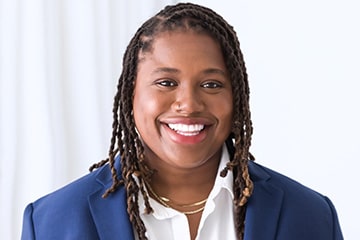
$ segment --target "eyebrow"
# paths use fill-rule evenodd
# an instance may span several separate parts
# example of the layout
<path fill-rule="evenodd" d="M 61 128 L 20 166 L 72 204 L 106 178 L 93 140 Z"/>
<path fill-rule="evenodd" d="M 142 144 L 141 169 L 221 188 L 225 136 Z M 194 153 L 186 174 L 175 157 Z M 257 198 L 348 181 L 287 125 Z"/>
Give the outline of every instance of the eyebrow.
<path fill-rule="evenodd" d="M 159 67 L 161 68 L 156 68 L 152 73 L 152 74 L 163 73 L 171 73 L 176 74 L 180 73 L 180 70 L 175 68 L 163 67 Z M 206 74 L 219 74 L 225 76 L 227 76 L 226 72 L 220 69 L 216 68 L 210 68 L 203 70 L 203 73 Z"/>
<path fill-rule="evenodd" d="M 152 74 L 161 73 L 178 73 L 181 71 L 175 68 L 163 67 L 159 67 L 161 68 L 156 68 L 153 72 L 152 70 Z"/>
<path fill-rule="evenodd" d="M 209 69 L 205 69 L 203 72 L 206 74 L 219 74 L 225 76 L 227 75 L 226 72 L 223 71 L 223 70 L 216 68 L 207 68 Z"/>

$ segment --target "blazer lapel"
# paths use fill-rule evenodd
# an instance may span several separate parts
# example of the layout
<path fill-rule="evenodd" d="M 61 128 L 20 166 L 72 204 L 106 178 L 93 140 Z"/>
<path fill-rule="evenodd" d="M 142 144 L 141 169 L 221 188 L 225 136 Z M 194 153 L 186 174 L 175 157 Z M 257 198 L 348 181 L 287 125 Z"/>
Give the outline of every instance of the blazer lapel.
<path fill-rule="evenodd" d="M 252 195 L 249 200 L 246 211 L 244 240 L 250 240 L 254 239 L 259 240 L 268 240 L 275 239 L 281 209 L 282 205 L 283 193 L 281 189 L 277 188 L 267 181 L 271 178 L 261 167 L 250 161 L 249 166 L 250 175 L 254 184 L 254 190 Z"/>
<path fill-rule="evenodd" d="M 254 184 L 254 191 L 247 205 L 245 224 L 244 240 L 268 240 L 275 239 L 282 203 L 283 195 L 283 191 L 269 183 L 270 176 L 259 166 L 255 163 L 249 161 L 249 171 Z M 89 195 L 88 200 L 91 213 L 99 235 L 100 239 L 134 240 L 134 235 L 132 225 L 129 220 L 126 201 L 126 193 L 124 188 L 120 188 L 115 192 L 111 194 L 105 199 L 101 197 L 107 188 L 111 186 L 112 180 L 106 165 L 98 173 L 97 180 L 100 184 L 98 189 L 93 194 Z"/>
<path fill-rule="evenodd" d="M 110 187 L 112 182 L 109 169 L 107 169 L 107 165 L 98 171 L 100 171 L 97 177 L 97 181 L 102 185 L 99 189 L 89 196 L 88 199 L 89 204 L 91 213 L 99 235 L 100 239 L 109 239 L 130 240 L 134 239 L 134 235 L 132 225 L 129 220 L 129 217 L 127 211 L 126 197 L 126 193 L 123 187 L 121 187 L 115 192 L 111 194 L 106 198 L 102 198 L 102 195 L 108 187 Z"/>

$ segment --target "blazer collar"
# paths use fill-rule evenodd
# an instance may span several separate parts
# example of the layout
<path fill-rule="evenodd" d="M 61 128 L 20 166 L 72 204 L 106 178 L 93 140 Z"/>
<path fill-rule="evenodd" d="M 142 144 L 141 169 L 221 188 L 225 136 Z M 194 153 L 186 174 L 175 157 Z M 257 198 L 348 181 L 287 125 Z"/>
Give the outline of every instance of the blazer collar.
<path fill-rule="evenodd" d="M 253 162 L 249 162 L 249 170 L 251 178 L 254 184 L 254 191 L 248 202 L 245 223 L 245 239 L 268 240 L 275 239 L 282 203 L 283 195 L 283 191 L 270 183 L 269 180 L 272 177 L 260 166 Z M 129 216 L 127 212 L 126 193 L 124 188 L 120 188 L 115 192 L 111 194 L 104 200 L 101 196 L 105 190 L 111 186 L 112 181 L 108 165 L 100 168 L 97 177 L 99 188 L 93 193 L 88 198 L 91 213 L 93 217 L 100 239 L 123 239 L 129 240 L 134 239 L 134 235 L 132 225 L 129 220 Z M 116 159 L 116 168 L 120 169 L 119 159 Z"/>
<path fill-rule="evenodd" d="M 122 187 L 110 195 L 106 199 L 102 198 L 102 194 L 111 186 L 112 182 L 109 166 L 105 164 L 105 166 L 98 170 L 97 178 L 96 179 L 99 184 L 99 188 L 88 197 L 88 201 L 93 219 L 97 229 L 98 234 L 100 239 L 109 239 L 130 240 L 134 239 L 134 234 L 131 222 L 129 220 L 129 216 L 127 212 L 126 195 L 125 189 Z M 116 159 L 116 168 L 119 169 L 119 159 Z"/>
<path fill-rule="evenodd" d="M 254 191 L 248 202 L 245 221 L 245 232 L 244 239 L 268 240 L 275 239 L 282 205 L 283 195 L 283 191 L 270 183 L 269 180 L 272 177 L 260 166 L 253 162 L 249 162 L 249 172 L 254 184 Z"/>

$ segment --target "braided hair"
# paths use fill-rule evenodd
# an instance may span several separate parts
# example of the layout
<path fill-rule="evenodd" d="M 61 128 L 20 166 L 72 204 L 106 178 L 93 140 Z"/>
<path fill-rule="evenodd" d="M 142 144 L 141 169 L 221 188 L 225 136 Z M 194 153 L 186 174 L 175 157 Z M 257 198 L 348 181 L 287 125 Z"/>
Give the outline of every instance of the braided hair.
<path fill-rule="evenodd" d="M 235 225 L 238 240 L 244 237 L 246 203 L 252 192 L 253 186 L 248 170 L 248 160 L 255 160 L 249 151 L 253 129 L 250 115 L 249 102 L 249 90 L 248 79 L 241 49 L 235 30 L 222 17 L 209 8 L 190 3 L 179 3 L 165 8 L 144 23 L 138 30 L 130 41 L 123 58 L 123 69 L 117 87 L 117 92 L 114 98 L 112 134 L 108 158 L 91 166 L 90 171 L 107 163 L 110 167 L 113 181 L 112 186 L 104 193 L 103 198 L 114 192 L 121 184 L 125 187 L 127 194 L 127 210 L 131 221 L 140 239 L 147 239 L 145 226 L 140 217 L 138 202 L 139 192 L 144 196 L 146 212 L 150 213 L 153 211 L 149 203 L 149 196 L 145 189 L 145 184 L 152 175 L 152 170 L 147 167 L 144 161 L 144 148 L 136 130 L 134 118 L 132 113 L 133 105 L 132 101 L 138 63 L 140 54 L 151 50 L 152 43 L 158 34 L 165 32 L 177 30 L 189 30 L 207 34 L 216 40 L 220 45 L 230 77 L 233 91 L 233 122 L 232 131 L 226 142 L 232 159 L 221 172 L 220 176 L 225 177 L 228 171 L 233 171 L 234 177 L 233 189 L 234 193 Z M 121 167 L 121 176 L 120 178 L 115 167 L 115 157 L 118 153 L 120 155 Z M 135 175 L 138 180 L 133 179 Z"/>

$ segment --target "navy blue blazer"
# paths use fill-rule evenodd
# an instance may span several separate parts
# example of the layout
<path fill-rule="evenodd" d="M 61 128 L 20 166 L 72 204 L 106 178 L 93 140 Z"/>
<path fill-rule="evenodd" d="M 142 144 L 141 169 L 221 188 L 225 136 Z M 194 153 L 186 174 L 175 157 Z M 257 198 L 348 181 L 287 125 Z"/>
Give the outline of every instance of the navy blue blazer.
<path fill-rule="evenodd" d="M 42 198 L 27 206 L 24 213 L 22 235 L 22 240 L 62 240 L 66 239 L 83 240 L 101 239 L 110 240 L 114 239 L 125 240 L 134 239 L 133 229 L 126 210 L 126 192 L 122 186 L 115 193 L 111 194 L 105 200 L 101 196 L 107 188 L 111 186 L 112 181 L 109 169 L 107 165 Z M 334 206 L 328 198 L 280 174 L 251 161 L 249 167 L 250 175 L 254 183 L 254 191 L 248 203 L 246 215 L 245 240 L 339 240 L 343 239 L 336 212 Z M 119 160 L 116 167 L 119 168 Z"/>

